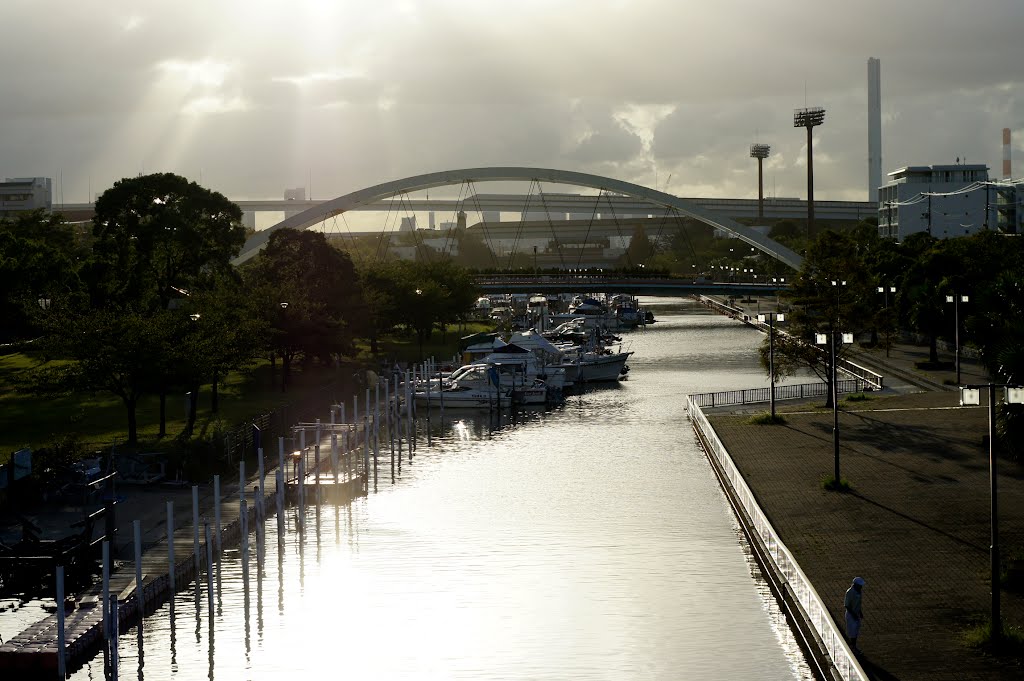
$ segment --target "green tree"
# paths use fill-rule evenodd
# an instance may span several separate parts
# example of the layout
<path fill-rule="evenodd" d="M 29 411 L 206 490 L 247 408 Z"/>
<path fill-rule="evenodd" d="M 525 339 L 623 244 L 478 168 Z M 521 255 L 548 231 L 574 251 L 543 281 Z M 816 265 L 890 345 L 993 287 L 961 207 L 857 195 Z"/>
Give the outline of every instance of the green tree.
<path fill-rule="evenodd" d="M 0 343 L 35 336 L 41 330 L 34 322 L 40 311 L 55 300 L 81 292 L 83 287 L 79 273 L 86 252 L 79 244 L 72 227 L 64 223 L 58 214 L 45 214 L 42 210 L 0 220 L 0 319 L 4 320 L 0 328 Z"/>
<path fill-rule="evenodd" d="M 97 282 L 103 295 L 109 300 L 141 309 L 169 309 L 172 300 L 203 285 L 207 278 L 229 271 L 231 261 L 245 242 L 245 231 L 241 223 L 241 210 L 224 196 L 174 174 L 160 173 L 119 180 L 96 200 L 93 232 L 94 240 L 93 250 L 97 265 Z"/>
<path fill-rule="evenodd" d="M 359 282 L 353 263 L 347 254 L 331 246 L 322 233 L 282 229 L 271 235 L 266 248 L 254 263 L 252 283 L 260 301 L 263 317 L 269 327 L 273 351 L 282 359 L 283 371 L 282 390 L 287 388 L 293 360 L 300 354 L 307 359 L 317 358 L 326 361 L 337 355 L 353 352 L 352 335 L 362 303 Z"/>
<path fill-rule="evenodd" d="M 642 224 L 637 224 L 631 236 L 630 242 L 625 254 L 625 265 L 631 266 L 635 266 L 647 263 L 654 254 L 654 248 Z"/>

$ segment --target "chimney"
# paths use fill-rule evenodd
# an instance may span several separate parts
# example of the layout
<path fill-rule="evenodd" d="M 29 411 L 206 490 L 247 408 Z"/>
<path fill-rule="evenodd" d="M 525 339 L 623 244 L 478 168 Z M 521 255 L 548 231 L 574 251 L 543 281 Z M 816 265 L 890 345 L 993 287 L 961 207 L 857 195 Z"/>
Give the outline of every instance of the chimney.
<path fill-rule="evenodd" d="M 1007 180 L 1012 178 L 1011 157 L 1011 135 L 1010 128 L 1004 128 L 1002 131 L 1003 153 L 1003 164 L 1002 169 L 1003 179 Z"/>

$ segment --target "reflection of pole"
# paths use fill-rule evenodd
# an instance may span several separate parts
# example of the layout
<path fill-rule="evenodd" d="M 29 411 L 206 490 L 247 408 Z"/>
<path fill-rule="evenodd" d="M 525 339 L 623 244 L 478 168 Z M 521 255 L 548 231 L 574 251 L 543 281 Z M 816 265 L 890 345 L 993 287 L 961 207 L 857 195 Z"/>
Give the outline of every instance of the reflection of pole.
<path fill-rule="evenodd" d="M 1000 563 L 998 533 L 997 495 L 997 464 L 995 450 L 995 384 L 988 384 L 989 413 L 989 433 L 990 485 L 991 549 L 990 553 L 991 565 L 991 596 L 992 640 L 998 640 L 1001 636 L 1000 589 Z"/>

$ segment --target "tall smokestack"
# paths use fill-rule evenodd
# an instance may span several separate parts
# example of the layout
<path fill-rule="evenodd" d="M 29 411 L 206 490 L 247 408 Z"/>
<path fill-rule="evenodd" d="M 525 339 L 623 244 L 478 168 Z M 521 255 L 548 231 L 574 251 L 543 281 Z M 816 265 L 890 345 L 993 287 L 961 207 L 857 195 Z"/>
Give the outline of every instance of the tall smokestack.
<path fill-rule="evenodd" d="M 1007 180 L 1012 178 L 1011 157 L 1011 133 L 1009 128 L 1004 128 L 1002 131 L 1003 153 L 1003 162 L 1002 171 L 1003 179 Z"/>
<path fill-rule="evenodd" d="M 878 189 L 881 184 L 882 166 L 881 121 L 880 92 L 880 60 L 876 58 L 868 58 L 868 65 L 868 175 L 868 201 L 878 202 Z"/>

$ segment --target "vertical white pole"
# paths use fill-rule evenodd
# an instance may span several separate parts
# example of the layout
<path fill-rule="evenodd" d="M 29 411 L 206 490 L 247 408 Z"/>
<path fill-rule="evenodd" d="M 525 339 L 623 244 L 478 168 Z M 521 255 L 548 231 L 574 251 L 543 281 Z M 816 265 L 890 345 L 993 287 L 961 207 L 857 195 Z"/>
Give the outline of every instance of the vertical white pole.
<path fill-rule="evenodd" d="M 109 598 L 110 562 L 110 543 L 107 539 L 102 542 L 102 581 L 103 611 L 102 609 L 104 639 L 109 640 L 111 631 L 110 624 Z"/>
<path fill-rule="evenodd" d="M 140 520 L 133 520 L 134 546 L 135 571 L 136 579 L 136 599 L 139 619 L 141 620 L 145 613 L 145 605 L 143 587 L 143 581 L 141 557 L 142 555 L 141 524 Z"/>
<path fill-rule="evenodd" d="M 246 490 L 246 484 L 245 463 L 243 458 L 239 464 L 239 499 L 243 501 L 245 500 Z"/>
<path fill-rule="evenodd" d="M 379 426 L 376 419 L 378 417 L 374 416 L 373 430 L 375 434 L 373 450 L 373 458 L 374 466 L 373 473 L 375 486 L 377 485 L 378 469 L 379 442 L 376 437 L 376 434 L 379 430 Z"/>
<path fill-rule="evenodd" d="M 380 379 L 378 379 L 375 385 L 374 418 L 374 439 L 375 453 L 379 448 L 380 418 Z"/>
<path fill-rule="evenodd" d="M 215 530 L 215 546 L 218 556 L 218 560 L 222 551 L 221 522 L 221 499 L 220 474 L 214 476 L 214 508 Z"/>
<path fill-rule="evenodd" d="M 306 443 L 306 430 L 304 426 L 300 426 L 300 446 L 299 448 L 301 452 L 305 453 Z"/>
<path fill-rule="evenodd" d="M 118 596 L 111 596 L 111 680 L 118 681 L 118 637 L 121 632 L 121 616 L 118 612 Z"/>
<path fill-rule="evenodd" d="M 285 452 L 284 443 L 285 439 L 282 435 L 279 438 L 279 459 L 278 466 L 279 470 L 284 471 L 285 461 Z"/>
<path fill-rule="evenodd" d="M 352 423 L 359 423 L 359 397 L 358 393 L 352 396 Z"/>
<path fill-rule="evenodd" d="M 212 548 L 209 523 L 204 521 L 204 533 L 206 546 L 207 562 L 207 577 L 209 618 L 212 620 L 214 613 L 213 569 Z"/>
<path fill-rule="evenodd" d="M 249 589 L 249 539 L 248 516 L 248 507 L 247 503 L 244 499 L 240 501 L 240 520 L 242 551 L 242 561 L 243 583 L 245 592 L 248 593 Z"/>
<path fill-rule="evenodd" d="M 173 501 L 166 502 L 167 526 L 168 566 L 169 586 L 170 598 L 173 608 L 173 602 L 176 591 L 175 561 L 174 550 L 174 518 Z"/>
<path fill-rule="evenodd" d="M 316 425 L 315 430 L 315 436 L 314 447 L 320 444 L 322 432 L 321 431 L 321 423 L 318 417 L 315 422 Z"/>
<path fill-rule="evenodd" d="M 278 527 L 279 543 L 284 540 L 285 527 L 283 513 L 285 483 L 284 482 L 284 473 L 283 469 L 279 468 L 276 472 L 276 483 L 277 487 L 276 502 L 277 519 Z"/>
<path fill-rule="evenodd" d="M 265 495 L 265 484 L 264 480 L 265 476 L 265 465 L 263 448 L 258 448 L 258 464 L 259 486 L 259 499 L 257 503 L 258 511 L 260 517 L 264 517 L 263 510 Z"/>
<path fill-rule="evenodd" d="M 367 484 L 369 483 L 369 448 L 370 444 L 368 435 L 369 431 L 369 414 L 365 414 L 363 420 L 364 446 L 364 455 L 363 459 L 364 467 L 364 473 Z"/>
<path fill-rule="evenodd" d="M 65 595 L 64 590 L 64 567 L 58 565 L 56 575 L 56 594 L 57 616 L 58 621 L 57 626 L 57 660 L 59 679 L 66 679 L 65 624 L 64 599 Z"/>
<path fill-rule="evenodd" d="M 336 485 L 338 482 L 338 438 L 337 433 L 332 432 L 331 437 L 331 463 L 334 482 Z"/>
<path fill-rule="evenodd" d="M 198 486 L 192 486 L 193 515 L 194 552 L 195 574 L 196 583 L 199 584 L 201 572 L 201 559 L 200 546 L 199 523 L 199 499 Z"/>

